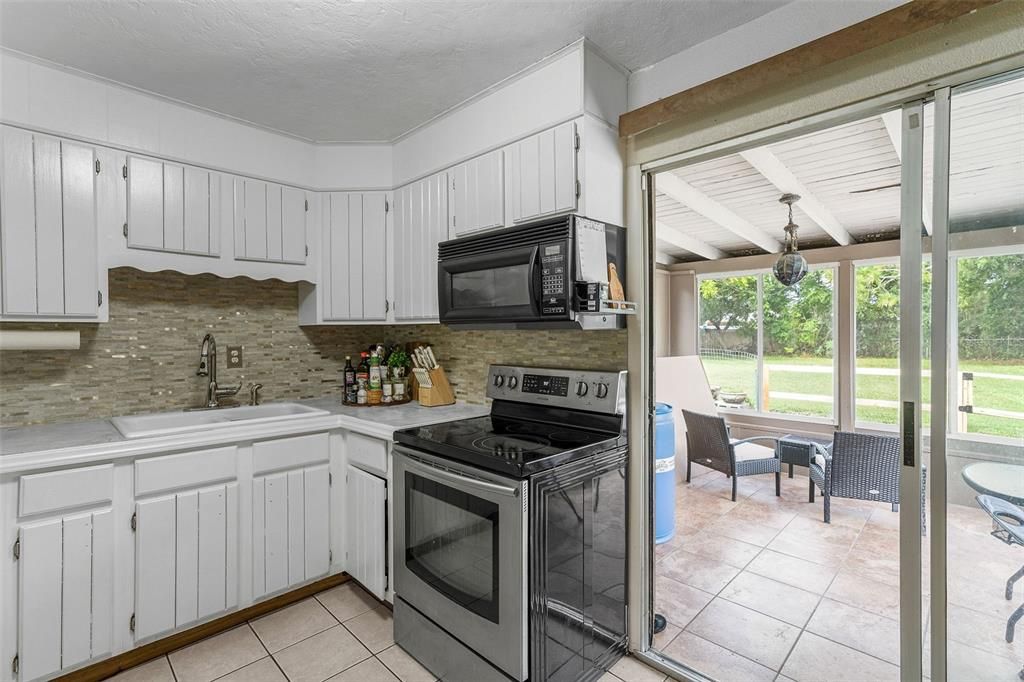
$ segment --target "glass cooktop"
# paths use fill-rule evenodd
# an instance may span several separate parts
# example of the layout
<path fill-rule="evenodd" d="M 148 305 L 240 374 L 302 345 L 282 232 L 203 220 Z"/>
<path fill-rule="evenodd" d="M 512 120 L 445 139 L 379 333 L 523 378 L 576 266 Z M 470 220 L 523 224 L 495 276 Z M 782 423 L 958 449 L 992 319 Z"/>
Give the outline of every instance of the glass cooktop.
<path fill-rule="evenodd" d="M 507 418 L 492 415 L 431 425 L 395 432 L 396 441 L 436 455 L 466 462 L 484 468 L 521 477 L 561 464 L 577 455 L 587 454 L 597 447 L 613 447 L 619 434 L 564 425 Z"/>

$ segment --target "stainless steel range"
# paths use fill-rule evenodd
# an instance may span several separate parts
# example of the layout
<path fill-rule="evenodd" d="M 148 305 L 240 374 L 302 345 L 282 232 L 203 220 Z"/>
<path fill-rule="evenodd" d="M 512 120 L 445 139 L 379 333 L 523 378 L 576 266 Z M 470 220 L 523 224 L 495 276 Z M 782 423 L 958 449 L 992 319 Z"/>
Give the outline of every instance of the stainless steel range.
<path fill-rule="evenodd" d="M 626 451 L 625 422 L 626 373 L 491 366 L 487 394 L 493 400 L 490 415 L 400 431 L 395 434 L 395 641 L 443 680 L 595 680 L 625 651 Z"/>

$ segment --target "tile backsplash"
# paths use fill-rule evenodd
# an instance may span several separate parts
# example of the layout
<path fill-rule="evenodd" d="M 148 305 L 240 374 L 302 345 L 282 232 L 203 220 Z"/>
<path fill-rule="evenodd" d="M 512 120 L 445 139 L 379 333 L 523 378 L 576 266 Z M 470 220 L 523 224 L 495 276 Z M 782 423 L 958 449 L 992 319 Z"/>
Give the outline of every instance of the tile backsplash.
<path fill-rule="evenodd" d="M 172 272 L 148 273 L 120 267 L 109 272 L 110 321 L 104 324 L 58 325 L 4 323 L 3 329 L 79 329 L 82 347 L 73 351 L 0 351 L 0 424 L 6 426 L 103 418 L 126 414 L 180 409 L 202 403 L 206 378 L 196 377 L 201 339 L 207 332 L 215 333 L 219 355 L 218 379 L 222 386 L 262 382 L 265 400 L 301 399 L 340 395 L 339 382 L 345 355 L 354 356 L 372 343 L 428 342 L 434 347 L 461 400 L 483 402 L 487 366 L 498 363 L 594 369 L 624 369 L 628 360 L 626 331 L 455 331 L 441 325 L 369 325 L 298 327 L 297 285 L 276 280 L 225 279 L 210 275 L 188 276 Z M 226 369 L 227 345 L 244 346 L 244 368 Z"/>

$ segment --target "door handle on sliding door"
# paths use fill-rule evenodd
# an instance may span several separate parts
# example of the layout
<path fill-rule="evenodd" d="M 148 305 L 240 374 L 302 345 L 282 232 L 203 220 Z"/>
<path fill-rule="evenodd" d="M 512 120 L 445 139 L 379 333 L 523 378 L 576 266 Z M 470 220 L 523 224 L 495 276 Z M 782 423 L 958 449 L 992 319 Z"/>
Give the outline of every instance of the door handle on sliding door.
<path fill-rule="evenodd" d="M 902 438 L 903 458 L 903 465 L 912 468 L 915 466 L 916 413 L 916 404 L 912 401 L 904 401 L 902 406 L 903 412 L 902 418 L 903 428 Z"/>

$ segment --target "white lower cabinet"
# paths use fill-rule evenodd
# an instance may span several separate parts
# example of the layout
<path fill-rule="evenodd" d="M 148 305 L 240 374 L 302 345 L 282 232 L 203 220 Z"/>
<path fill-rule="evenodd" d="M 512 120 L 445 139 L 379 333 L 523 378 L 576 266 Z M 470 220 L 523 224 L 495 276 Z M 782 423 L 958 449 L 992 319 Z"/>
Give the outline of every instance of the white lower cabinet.
<path fill-rule="evenodd" d="M 20 680 L 33 680 L 111 652 L 112 639 L 114 578 L 113 569 L 113 529 L 111 509 L 71 514 L 20 525 L 17 545 L 18 567 L 18 672 Z"/>
<path fill-rule="evenodd" d="M 233 482 L 149 499 L 137 502 L 134 523 L 136 537 L 135 636 L 138 641 L 202 619 L 237 605 L 238 583 L 238 484 Z"/>
<path fill-rule="evenodd" d="M 328 574 L 330 566 L 329 446 L 327 433 L 257 442 L 253 447 L 252 516 L 252 593 L 255 599 Z"/>
<path fill-rule="evenodd" d="M 346 469 L 345 521 L 346 527 L 346 571 L 379 599 L 383 599 L 388 586 L 387 555 L 388 528 L 387 507 L 387 480 L 349 464 Z"/>

